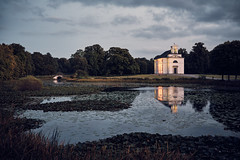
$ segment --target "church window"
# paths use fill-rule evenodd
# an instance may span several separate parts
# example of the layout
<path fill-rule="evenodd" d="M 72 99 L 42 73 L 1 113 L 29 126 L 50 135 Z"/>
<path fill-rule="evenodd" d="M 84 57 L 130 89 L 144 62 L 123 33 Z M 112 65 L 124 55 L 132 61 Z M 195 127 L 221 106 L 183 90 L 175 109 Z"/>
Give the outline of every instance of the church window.
<path fill-rule="evenodd" d="M 173 63 L 178 63 L 178 61 L 176 60 L 174 60 Z"/>

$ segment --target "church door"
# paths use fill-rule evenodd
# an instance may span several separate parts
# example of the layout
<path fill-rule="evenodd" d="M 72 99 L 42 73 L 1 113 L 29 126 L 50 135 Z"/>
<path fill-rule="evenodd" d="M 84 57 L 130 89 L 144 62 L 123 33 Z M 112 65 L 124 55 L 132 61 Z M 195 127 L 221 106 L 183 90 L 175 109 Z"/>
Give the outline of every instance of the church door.
<path fill-rule="evenodd" d="M 178 74 L 177 69 L 175 66 L 174 70 L 174 74 Z"/>

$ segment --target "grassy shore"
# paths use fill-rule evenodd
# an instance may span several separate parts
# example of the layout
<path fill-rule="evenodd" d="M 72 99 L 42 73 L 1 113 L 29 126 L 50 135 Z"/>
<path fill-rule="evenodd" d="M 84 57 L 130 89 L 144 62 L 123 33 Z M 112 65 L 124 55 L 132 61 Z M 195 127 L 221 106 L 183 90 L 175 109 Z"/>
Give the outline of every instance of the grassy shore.
<path fill-rule="evenodd" d="M 113 82 L 134 83 L 138 83 L 159 84 L 195 84 L 204 85 L 223 86 L 240 87 L 240 80 L 235 81 L 233 76 L 231 76 L 231 81 L 223 80 L 225 81 L 220 80 L 221 75 L 163 75 L 148 74 L 144 75 L 140 75 L 122 76 L 114 76 L 104 77 L 100 76 L 84 78 L 73 78 L 67 75 L 64 79 L 69 82 Z"/>

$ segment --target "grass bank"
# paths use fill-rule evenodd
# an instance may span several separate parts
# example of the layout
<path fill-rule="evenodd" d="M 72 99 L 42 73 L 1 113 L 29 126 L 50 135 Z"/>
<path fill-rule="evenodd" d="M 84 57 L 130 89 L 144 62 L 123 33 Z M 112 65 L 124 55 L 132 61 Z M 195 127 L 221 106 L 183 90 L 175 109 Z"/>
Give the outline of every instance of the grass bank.
<path fill-rule="evenodd" d="M 147 74 L 145 75 L 141 75 L 121 76 L 103 77 L 101 76 L 84 78 L 82 79 L 67 77 L 65 77 L 65 80 L 69 82 L 109 82 L 138 83 L 160 84 L 193 84 L 208 85 L 227 86 L 231 86 L 240 87 L 240 82 L 239 80 L 235 81 L 234 80 L 228 81 L 224 81 L 217 79 L 222 76 L 218 75 L 163 75 Z M 234 78 L 233 75 L 232 78 Z"/>

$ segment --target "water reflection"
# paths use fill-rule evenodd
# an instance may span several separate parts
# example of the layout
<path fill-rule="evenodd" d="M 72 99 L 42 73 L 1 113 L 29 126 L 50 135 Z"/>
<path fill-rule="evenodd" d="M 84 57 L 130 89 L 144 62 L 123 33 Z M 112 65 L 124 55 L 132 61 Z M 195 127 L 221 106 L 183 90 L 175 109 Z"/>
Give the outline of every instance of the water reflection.
<path fill-rule="evenodd" d="M 168 134 L 187 136 L 199 136 L 206 135 L 231 136 L 240 137 L 240 132 L 233 132 L 232 128 L 239 125 L 239 108 L 236 102 L 240 103 L 240 100 L 236 100 L 236 98 L 240 97 L 240 93 L 218 93 L 213 90 L 196 89 L 179 87 L 160 87 L 156 88 L 154 87 L 135 88 L 136 92 L 130 91 L 103 92 L 90 95 L 85 95 L 78 96 L 78 100 L 115 100 L 132 104 L 131 108 L 115 112 L 103 111 L 87 111 L 79 112 L 75 111 L 67 112 L 46 112 L 39 110 L 28 110 L 21 114 L 20 117 L 39 119 L 44 120 L 46 123 L 40 128 L 32 130 L 35 133 L 41 132 L 46 135 L 50 135 L 57 128 L 59 132 L 59 142 L 63 141 L 73 143 L 98 140 L 120 134 L 127 133 L 137 132 L 158 133 L 163 135 Z M 167 106 L 177 106 L 178 108 L 172 108 L 173 112 L 177 111 L 177 114 L 172 114 Z M 193 104 L 201 104 L 200 106 L 201 112 L 197 111 Z M 230 130 L 226 130 L 226 125 L 232 129 Z M 206 106 L 202 107 L 206 100 L 207 102 Z M 234 112 L 230 111 L 236 106 Z M 225 105 L 230 102 L 234 103 L 229 105 Z M 228 111 L 223 112 L 224 108 Z M 213 98 L 209 98 L 212 94 Z"/>
<path fill-rule="evenodd" d="M 172 87 L 174 86 L 168 87 L 164 87 L 160 86 L 154 91 L 155 95 L 155 98 L 161 102 L 165 105 L 170 107 L 172 113 L 177 113 L 178 109 L 178 106 L 183 104 L 184 98 L 184 88 L 182 87 Z"/>
<path fill-rule="evenodd" d="M 52 81 L 54 82 L 52 83 L 57 84 L 63 84 L 62 80 L 60 79 L 56 79 Z"/>

